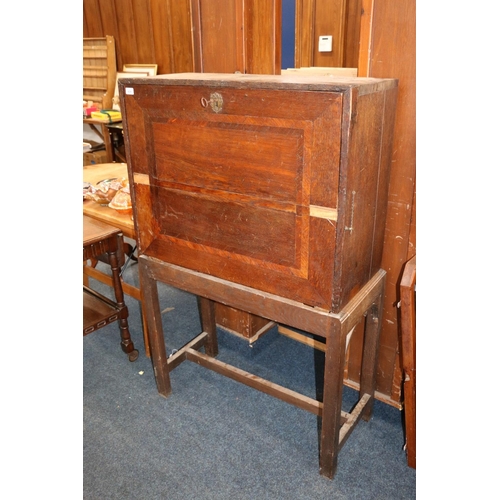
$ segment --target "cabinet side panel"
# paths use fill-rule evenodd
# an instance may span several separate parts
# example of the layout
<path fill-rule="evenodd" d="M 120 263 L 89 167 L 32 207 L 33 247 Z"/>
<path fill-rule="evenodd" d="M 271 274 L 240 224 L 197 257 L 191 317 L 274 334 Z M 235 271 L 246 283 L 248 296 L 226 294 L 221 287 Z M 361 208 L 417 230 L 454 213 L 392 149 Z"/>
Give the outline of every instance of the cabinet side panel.
<path fill-rule="evenodd" d="M 119 83 L 122 117 L 123 117 L 124 135 L 126 150 L 126 154 L 129 172 L 129 179 L 133 178 L 131 167 L 133 164 L 133 172 L 137 173 L 148 174 L 147 141 L 143 111 L 139 103 L 131 96 L 127 96 L 126 101 L 126 106 L 124 105 L 125 99 L 123 94 L 126 90 L 126 87 Z"/>
<path fill-rule="evenodd" d="M 125 86 L 119 85 L 123 122 L 128 174 L 130 184 L 136 239 L 139 253 L 143 253 L 159 232 L 158 226 L 153 216 L 151 195 L 148 175 L 149 169 L 148 150 L 151 154 L 150 142 L 146 133 L 144 116 L 142 108 L 131 95 L 126 101 L 126 107 L 124 103 Z"/>
<path fill-rule="evenodd" d="M 397 87 L 386 91 L 382 127 L 383 127 L 381 144 L 376 216 L 374 225 L 372 258 L 370 275 L 380 269 L 384 238 L 384 229 L 387 211 L 389 180 L 392 151 L 392 143 L 397 93 Z M 358 389 L 359 385 L 362 362 L 362 358 L 364 331 L 364 324 L 359 324 L 355 329 L 350 342 L 345 371 L 345 380 L 347 385 Z M 387 363 L 387 351 L 381 346 L 379 354 L 379 367 Z M 388 396 L 383 395 L 384 400 Z"/>
<path fill-rule="evenodd" d="M 387 200 L 380 200 L 378 191 L 383 133 L 383 127 L 385 92 L 378 92 L 354 97 L 348 154 L 346 191 L 345 196 L 343 245 L 341 257 L 340 304 L 345 304 L 374 273 L 371 265 L 372 261 L 374 230 L 377 218 L 377 210 L 386 205 Z"/>
<path fill-rule="evenodd" d="M 389 182 L 393 149 L 394 126 L 396 113 L 397 93 L 397 88 L 389 89 L 385 94 L 385 104 L 383 122 L 383 132 L 380 163 L 380 170 L 378 186 L 377 210 L 374 231 L 374 238 L 372 258 L 372 273 L 377 271 L 381 266 L 385 232 L 388 204 Z"/>

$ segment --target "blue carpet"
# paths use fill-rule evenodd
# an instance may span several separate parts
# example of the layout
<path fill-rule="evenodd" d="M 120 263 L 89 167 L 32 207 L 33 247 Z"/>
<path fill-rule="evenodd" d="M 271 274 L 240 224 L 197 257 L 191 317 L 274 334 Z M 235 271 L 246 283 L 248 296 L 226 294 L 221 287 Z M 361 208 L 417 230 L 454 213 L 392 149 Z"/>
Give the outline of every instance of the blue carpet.
<path fill-rule="evenodd" d="M 359 423 L 340 452 L 337 472 L 333 481 L 319 475 L 318 450 L 318 418 L 312 414 L 240 384 L 190 362 L 183 363 L 171 373 L 173 393 L 167 400 L 157 393 L 151 361 L 144 354 L 139 303 L 127 296 L 133 340 L 140 352 L 139 359 L 132 364 L 120 349 L 118 327 L 115 323 L 83 338 L 83 465 L 83 496 L 84 500 L 181 499 L 211 500 L 296 499 L 403 500 L 416 498 L 416 472 L 406 465 L 401 411 L 378 401 L 375 402 L 373 419 Z M 316 394 L 314 349 L 280 335 L 274 328 L 250 348 L 247 342 L 223 330 L 219 332 L 219 359 L 312 397 Z M 168 352 L 178 348 L 200 331 L 196 299 L 191 295 L 160 284 L 159 289 Z M 344 401 L 346 411 L 354 404 L 358 393 L 346 387 Z M 137 264 L 125 270 L 125 280 L 137 284 Z M 92 286 L 108 296 L 111 289 L 91 279 Z"/>

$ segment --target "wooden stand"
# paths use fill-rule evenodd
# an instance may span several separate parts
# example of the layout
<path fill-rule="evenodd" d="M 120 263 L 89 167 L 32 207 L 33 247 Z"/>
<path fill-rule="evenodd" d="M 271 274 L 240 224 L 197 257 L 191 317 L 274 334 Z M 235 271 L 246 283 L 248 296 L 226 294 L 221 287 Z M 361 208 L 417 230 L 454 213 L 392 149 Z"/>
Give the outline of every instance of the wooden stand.
<path fill-rule="evenodd" d="M 256 389 L 322 417 L 322 424 L 320 440 L 320 474 L 332 479 L 336 470 L 338 453 L 360 418 L 367 420 L 371 417 L 374 398 L 375 374 L 380 326 L 380 317 L 385 279 L 385 271 L 379 270 L 374 276 L 337 315 L 318 308 L 310 307 L 294 301 L 167 263 L 143 254 L 139 258 L 139 266 L 149 328 L 151 354 L 159 393 L 166 397 L 172 392 L 169 372 L 183 361 L 189 360 Z M 323 402 L 315 400 L 217 360 L 218 349 L 215 316 L 215 302 L 228 305 L 320 336 L 325 339 L 325 357 Z M 198 296 L 203 331 L 168 359 L 166 351 L 157 287 L 157 281 L 185 290 Z M 342 402 L 343 374 L 348 335 L 351 330 L 366 315 L 366 320 L 359 402 L 350 414 L 341 410 Z"/>

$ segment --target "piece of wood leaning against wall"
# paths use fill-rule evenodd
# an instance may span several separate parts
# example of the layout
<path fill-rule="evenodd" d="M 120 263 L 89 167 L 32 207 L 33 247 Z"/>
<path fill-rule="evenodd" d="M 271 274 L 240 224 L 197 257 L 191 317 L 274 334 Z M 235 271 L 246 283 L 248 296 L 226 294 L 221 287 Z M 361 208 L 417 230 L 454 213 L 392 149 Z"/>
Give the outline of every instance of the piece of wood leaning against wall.
<path fill-rule="evenodd" d="M 377 373 L 377 398 L 395 406 L 401 406 L 402 377 L 399 331 L 396 307 L 403 264 L 416 254 L 415 217 L 415 0 L 296 0 L 296 67 L 319 66 L 358 67 L 358 77 L 366 76 L 399 79 L 398 104 L 397 109 L 382 267 L 387 273 L 380 355 Z M 208 70 L 196 64 L 216 64 L 222 54 L 229 53 L 229 59 L 243 66 L 223 69 L 230 72 L 264 73 L 271 74 L 279 72 L 281 56 L 281 0 L 220 0 L 159 0 L 155 2 L 126 2 L 117 9 L 114 3 L 106 0 L 83 0 L 83 37 L 114 36 L 116 45 L 116 65 L 119 70 L 127 63 L 158 63 L 158 74 Z M 359 381 L 361 329 L 356 329 L 351 340 L 345 374 L 346 384 L 356 387 Z M 213 15 L 215 3 L 226 6 L 223 17 L 226 23 L 224 30 L 235 41 L 228 53 L 227 37 L 211 37 L 207 16 Z M 331 54 L 317 53 L 317 38 L 325 29 L 336 37 Z M 334 11 L 343 19 L 342 24 L 332 17 Z"/>

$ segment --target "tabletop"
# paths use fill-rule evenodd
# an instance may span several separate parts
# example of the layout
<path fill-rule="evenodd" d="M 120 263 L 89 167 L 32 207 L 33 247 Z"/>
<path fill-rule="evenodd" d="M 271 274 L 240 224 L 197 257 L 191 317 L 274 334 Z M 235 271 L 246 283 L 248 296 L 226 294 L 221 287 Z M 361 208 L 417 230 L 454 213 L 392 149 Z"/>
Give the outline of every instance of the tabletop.
<path fill-rule="evenodd" d="M 133 220 L 131 214 L 122 214 L 113 209 L 90 200 L 83 200 L 83 214 L 111 225 L 120 229 L 125 236 L 135 240 L 135 229 Z M 127 166 L 125 163 L 105 163 L 88 165 L 83 167 L 83 181 L 88 182 L 94 185 L 102 180 L 114 178 L 128 177 Z"/>
<path fill-rule="evenodd" d="M 83 218 L 83 243 L 84 247 L 103 240 L 119 234 L 120 234 L 120 230 L 118 228 L 114 227 L 102 222 L 103 221 L 96 220 L 84 215 Z"/>

